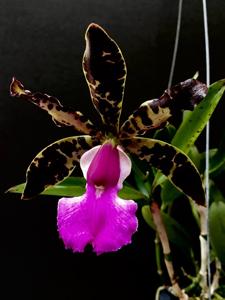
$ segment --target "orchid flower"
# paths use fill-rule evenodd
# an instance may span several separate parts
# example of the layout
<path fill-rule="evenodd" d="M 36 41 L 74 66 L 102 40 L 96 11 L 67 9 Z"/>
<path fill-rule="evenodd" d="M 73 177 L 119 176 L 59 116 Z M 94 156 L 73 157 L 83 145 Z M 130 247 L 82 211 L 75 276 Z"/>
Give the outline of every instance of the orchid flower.
<path fill-rule="evenodd" d="M 206 85 L 194 79 L 189 79 L 166 90 L 160 98 L 146 101 L 120 126 L 120 120 L 126 76 L 126 66 L 122 53 L 115 41 L 98 24 L 90 24 L 85 34 L 86 46 L 83 58 L 83 68 L 93 104 L 100 116 L 102 125 L 99 129 L 80 112 L 62 106 L 58 99 L 46 94 L 34 93 L 25 89 L 21 82 L 14 78 L 11 84 L 11 95 L 23 98 L 30 101 L 49 113 L 57 126 L 70 126 L 85 135 L 67 137 L 57 141 L 47 147 L 38 154 L 31 163 L 27 171 L 27 181 L 22 198 L 27 199 L 33 197 L 70 176 L 76 166 L 80 164 L 83 174 L 86 179 L 86 192 L 82 197 L 66 198 L 60 199 L 58 205 L 58 231 L 66 247 L 78 252 L 82 252 L 87 244 L 91 244 L 94 251 L 98 254 L 109 251 L 114 251 L 131 242 L 131 237 L 137 229 L 138 223 L 136 215 L 137 205 L 133 200 L 124 200 L 118 197 L 118 191 L 122 188 L 123 182 L 130 173 L 131 169 L 131 160 L 125 152 L 136 157 L 161 171 L 176 187 L 190 198 L 199 204 L 204 204 L 205 198 L 200 175 L 191 160 L 180 149 L 162 141 L 141 136 L 150 130 L 164 127 L 168 122 L 172 123 L 184 110 L 193 110 L 206 94 L 207 90 Z"/>

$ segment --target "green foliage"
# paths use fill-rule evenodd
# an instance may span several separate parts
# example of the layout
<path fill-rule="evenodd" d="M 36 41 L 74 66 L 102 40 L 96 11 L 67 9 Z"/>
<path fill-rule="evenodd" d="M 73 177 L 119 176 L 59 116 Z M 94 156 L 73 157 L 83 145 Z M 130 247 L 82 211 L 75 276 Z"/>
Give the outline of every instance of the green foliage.
<path fill-rule="evenodd" d="M 209 212 L 209 219 L 210 239 L 212 244 L 215 252 L 218 257 L 223 264 L 225 264 L 225 202 L 219 201 L 214 201 L 210 207 Z"/>
<path fill-rule="evenodd" d="M 55 196 L 66 197 L 79 196 L 83 194 L 85 190 L 85 179 L 81 177 L 69 177 L 62 182 L 54 186 L 52 186 L 42 192 L 42 195 L 50 195 Z M 24 190 L 26 182 L 21 184 L 17 185 L 10 188 L 7 192 L 16 193 L 22 194 Z"/>
<path fill-rule="evenodd" d="M 223 168 L 224 168 L 225 162 L 225 134 L 222 138 L 220 143 L 218 149 L 215 150 L 214 154 L 211 159 L 210 162 L 210 168 L 209 170 L 210 174 L 217 172 Z"/>
<path fill-rule="evenodd" d="M 86 182 L 84 178 L 82 177 L 69 177 L 62 182 L 54 186 L 52 186 L 45 190 L 40 194 L 45 195 L 47 195 L 65 197 L 70 197 L 81 196 L 85 191 L 85 186 Z M 144 199 L 146 197 L 141 192 L 128 185 L 124 185 L 123 189 L 118 193 L 121 198 L 129 200 L 129 199 L 138 200 Z M 22 194 L 24 190 L 25 186 L 25 182 L 21 184 L 17 185 L 10 188 L 7 192 L 16 193 Z"/>
<path fill-rule="evenodd" d="M 182 195 L 182 193 L 169 181 L 167 180 L 163 182 L 161 192 L 161 197 L 163 204 L 164 205 L 166 206 L 172 204 L 178 197 Z"/>
<path fill-rule="evenodd" d="M 225 203 L 225 199 L 220 189 L 216 186 L 215 182 L 211 180 L 210 183 L 210 197 L 211 203 L 216 202 L 221 202 Z"/>
<path fill-rule="evenodd" d="M 225 88 L 225 80 L 221 80 L 212 84 L 209 89 L 207 96 L 203 100 L 196 108 L 193 112 L 186 112 L 184 115 L 184 119 L 173 138 L 171 143 L 181 149 L 186 153 L 188 153 L 189 156 L 195 164 L 198 169 L 200 169 L 202 161 L 205 157 L 200 155 L 198 148 L 194 144 L 200 134 L 209 120 L 212 114 L 220 100 L 224 92 Z M 162 190 L 161 194 L 163 203 L 167 205 L 167 204 L 171 203 L 182 194 L 169 182 L 167 181 L 163 183 Z M 225 151 L 223 151 L 225 144 L 225 137 L 212 162 L 210 170 L 212 172 L 216 170 L 224 164 L 225 158 Z"/>
<path fill-rule="evenodd" d="M 149 173 L 146 171 L 145 173 L 141 170 L 140 165 L 143 165 L 138 160 L 132 159 L 132 169 L 135 182 L 138 189 L 145 197 L 149 198 L 149 197 L 151 190 L 151 185 L 149 177 Z"/>
<path fill-rule="evenodd" d="M 188 114 L 178 129 L 171 143 L 176 146 L 182 150 L 186 153 L 188 153 L 191 147 L 195 142 L 202 131 L 205 127 L 215 109 L 221 98 L 224 92 L 225 88 L 225 79 L 216 82 L 212 84 L 209 88 L 207 95 L 200 104 L 196 107 L 194 111 L 189 113 Z"/>
<path fill-rule="evenodd" d="M 190 255 L 191 242 L 191 238 L 187 232 L 177 221 L 167 214 L 163 212 L 161 212 L 162 218 L 165 225 L 168 236 L 170 242 L 177 246 L 180 250 L 181 252 L 186 254 L 186 256 Z M 144 205 L 142 208 L 142 214 L 144 219 L 149 226 L 154 230 L 155 230 L 155 225 L 153 221 L 152 215 L 150 210 L 149 205 Z"/>
<path fill-rule="evenodd" d="M 160 137 L 175 146 L 187 153 L 190 158 L 194 163 L 199 171 L 204 183 L 205 169 L 205 153 L 200 153 L 198 147 L 194 144 L 205 127 L 222 96 L 225 89 L 225 80 L 221 80 L 212 84 L 209 89 L 207 96 L 203 100 L 196 108 L 193 112 L 185 112 L 182 123 L 170 140 L 165 130 L 159 130 L 155 133 L 155 137 Z M 225 165 L 225 134 L 219 145 L 218 149 L 210 149 L 210 202 L 209 219 L 210 241 L 215 254 L 224 265 L 225 263 L 225 199 L 218 186 L 220 175 L 224 175 Z M 199 255 L 195 245 L 192 244 L 190 237 L 183 227 L 175 219 L 170 216 L 170 212 L 176 202 L 179 198 L 185 196 L 180 191 L 159 172 L 156 172 L 155 180 L 153 184 L 152 196 L 162 201 L 161 210 L 162 219 L 166 228 L 167 234 L 170 242 L 178 247 L 185 255 L 187 262 L 187 257 L 191 255 L 193 249 L 195 257 Z M 190 285 L 187 288 L 189 295 L 194 297 L 189 299 L 200 299 L 195 295 L 200 295 L 201 289 L 201 275 L 199 278 L 200 258 L 196 261 L 192 255 L 192 260 L 196 267 L 196 274 L 193 276 L 187 275 L 190 281 Z M 155 230 L 155 224 L 154 224 L 149 206 L 145 205 L 142 209 L 143 218 L 150 227 Z M 196 206 L 191 202 L 193 221 L 195 218 L 200 227 L 200 221 Z M 223 299 L 223 285 L 216 290 L 212 299 Z M 154 190 L 157 186 L 161 188 L 160 197 L 154 194 Z M 218 271 L 220 279 L 220 283 L 224 282 L 223 274 Z M 214 260 L 212 260 L 212 266 L 215 268 Z M 189 178 L 184 178 L 184 180 L 189 180 Z"/>

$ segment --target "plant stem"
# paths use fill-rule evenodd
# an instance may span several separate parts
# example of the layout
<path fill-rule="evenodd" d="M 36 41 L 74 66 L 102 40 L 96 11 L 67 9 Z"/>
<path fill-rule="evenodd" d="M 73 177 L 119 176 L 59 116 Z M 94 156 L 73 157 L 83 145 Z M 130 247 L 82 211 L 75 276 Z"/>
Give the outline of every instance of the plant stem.
<path fill-rule="evenodd" d="M 187 300 L 188 296 L 182 291 L 176 279 L 176 278 L 171 258 L 171 252 L 168 238 L 165 226 L 161 215 L 159 206 L 157 202 L 153 201 L 150 206 L 151 211 L 154 223 L 156 227 L 157 232 L 162 245 L 164 257 L 164 259 L 167 270 L 172 286 L 172 290 L 175 295 L 181 300 Z"/>
<path fill-rule="evenodd" d="M 160 242 L 159 239 L 158 234 L 156 234 L 155 241 L 155 252 L 156 260 L 157 272 L 160 277 L 162 276 L 161 260 L 160 255 L 160 244 L 159 246 Z"/>
<path fill-rule="evenodd" d="M 207 299 L 211 300 L 211 294 L 210 290 L 211 280 L 210 257 L 209 252 L 210 252 L 210 248 L 209 229 L 208 231 L 209 224 L 208 219 L 209 221 L 209 215 L 208 217 L 209 209 L 210 192 L 209 179 L 209 163 L 210 157 L 209 159 L 210 139 L 210 123 L 209 120 L 206 126 L 206 142 L 205 146 L 206 152 L 205 165 L 206 163 L 205 170 L 205 177 L 206 199 L 206 211 L 205 213 L 207 233 L 205 241 L 206 241 L 207 264 L 206 273 L 207 273 L 206 277 L 208 288 L 208 295 Z M 210 84 L 210 63 L 209 42 L 208 20 L 207 7 L 206 0 L 202 0 L 203 12 L 204 29 L 205 47 L 205 52 L 206 74 L 206 83 L 208 87 Z"/>
<path fill-rule="evenodd" d="M 198 206 L 198 210 L 200 218 L 200 234 L 199 238 L 200 240 L 201 260 L 200 270 L 199 273 L 201 277 L 200 284 L 200 285 L 202 289 L 202 295 L 203 299 L 208 299 L 209 291 L 207 275 L 209 254 L 207 242 L 208 233 L 207 216 L 207 208 L 203 206 L 199 205 Z"/>
<path fill-rule="evenodd" d="M 214 274 L 212 282 L 210 291 L 211 293 L 211 295 L 213 295 L 215 291 L 219 286 L 219 282 L 221 269 L 221 263 L 217 257 L 215 261 L 216 269 L 216 270 Z"/>

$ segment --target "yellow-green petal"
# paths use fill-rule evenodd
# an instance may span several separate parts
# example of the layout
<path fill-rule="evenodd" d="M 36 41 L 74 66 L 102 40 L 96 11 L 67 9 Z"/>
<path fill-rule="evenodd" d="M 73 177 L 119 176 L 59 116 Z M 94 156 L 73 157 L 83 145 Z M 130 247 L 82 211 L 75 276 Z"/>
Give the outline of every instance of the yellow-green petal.
<path fill-rule="evenodd" d="M 86 32 L 85 38 L 86 40 L 86 47 L 83 59 L 83 69 L 89 88 L 93 104 L 100 115 L 106 132 L 116 135 L 119 129 L 119 120 L 121 112 L 126 76 L 126 65 L 121 51 L 115 41 L 97 24 L 90 24 Z"/>
<path fill-rule="evenodd" d="M 24 192 L 22 196 L 23 199 L 28 199 L 33 197 L 39 194 L 49 187 L 54 185 L 62 181 L 70 175 L 74 169 L 79 163 L 80 158 L 83 153 L 99 143 L 96 140 L 90 136 L 73 136 L 71 137 L 64 138 L 55 142 L 44 149 L 35 157 L 28 168 L 26 176 L 26 184 Z"/>
<path fill-rule="evenodd" d="M 143 134 L 148 130 L 160 128 L 166 125 L 167 121 L 173 124 L 177 122 L 181 119 L 183 110 L 193 110 L 196 104 L 198 104 L 205 96 L 207 92 L 207 86 L 204 84 L 194 79 L 188 79 L 173 86 L 169 89 L 167 89 L 159 99 L 155 99 L 149 100 L 141 104 L 141 105 L 133 114 L 129 116 L 128 120 L 122 125 L 121 130 L 121 136 L 123 137 L 134 136 Z"/>
<path fill-rule="evenodd" d="M 80 112 L 69 108 L 63 107 L 58 99 L 49 95 L 40 93 L 33 93 L 30 91 L 25 89 L 22 83 L 15 78 L 14 77 L 10 86 L 10 91 L 12 96 L 23 98 L 31 102 L 39 107 L 44 110 L 48 112 L 49 115 L 51 115 L 53 120 L 57 126 L 72 126 L 76 130 L 80 132 L 86 134 L 90 134 L 92 135 L 97 134 L 93 124 Z"/>
<path fill-rule="evenodd" d="M 131 138 L 133 139 L 127 139 L 121 140 L 122 144 L 127 151 L 136 156 L 140 159 L 145 161 L 162 172 L 177 188 L 197 203 L 203 205 L 205 204 L 205 195 L 200 175 L 197 169 L 193 163 L 188 157 L 188 156 L 181 151 L 177 148 L 163 141 L 146 138 Z"/>

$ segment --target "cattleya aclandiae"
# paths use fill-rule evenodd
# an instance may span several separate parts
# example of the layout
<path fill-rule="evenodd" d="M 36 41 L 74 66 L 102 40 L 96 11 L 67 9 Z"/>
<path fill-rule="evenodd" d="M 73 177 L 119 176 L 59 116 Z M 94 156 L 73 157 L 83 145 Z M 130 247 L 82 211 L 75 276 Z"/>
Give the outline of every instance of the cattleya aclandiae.
<path fill-rule="evenodd" d="M 166 90 L 160 98 L 146 101 L 120 126 L 119 121 L 121 112 L 126 76 L 126 65 L 121 51 L 113 39 L 98 24 L 90 24 L 85 34 L 86 46 L 83 58 L 83 68 L 93 104 L 101 118 L 102 127 L 98 130 L 82 113 L 62 106 L 59 100 L 46 94 L 36 93 L 26 90 L 22 84 L 14 78 L 11 84 L 11 95 L 26 99 L 48 112 L 57 126 L 70 126 L 86 135 L 68 137 L 55 142 L 47 147 L 38 154 L 31 163 L 27 171 L 27 181 L 22 198 L 27 199 L 40 193 L 49 187 L 58 183 L 68 177 L 79 163 L 87 182 L 86 187 L 86 192 L 82 197 L 66 198 L 60 199 L 58 205 L 58 231 L 66 247 L 79 252 L 83 251 L 87 244 L 91 244 L 95 253 L 114 251 L 131 242 L 132 235 L 137 229 L 138 222 L 136 216 L 137 204 L 132 200 L 124 200 L 119 198 L 117 194 L 122 187 L 123 182 L 131 170 L 131 160 L 125 152 L 135 156 L 161 171 L 175 186 L 198 204 L 204 204 L 204 192 L 199 174 L 193 163 L 185 154 L 175 147 L 163 141 L 142 137 L 149 130 L 159 128 L 174 120 L 184 110 L 193 110 L 206 94 L 207 90 L 206 85 L 194 79 L 189 79 Z"/>

